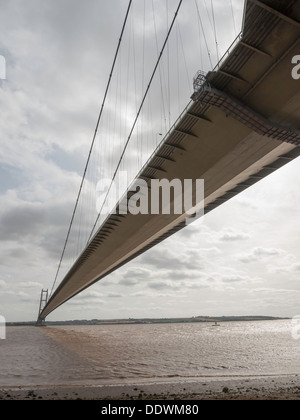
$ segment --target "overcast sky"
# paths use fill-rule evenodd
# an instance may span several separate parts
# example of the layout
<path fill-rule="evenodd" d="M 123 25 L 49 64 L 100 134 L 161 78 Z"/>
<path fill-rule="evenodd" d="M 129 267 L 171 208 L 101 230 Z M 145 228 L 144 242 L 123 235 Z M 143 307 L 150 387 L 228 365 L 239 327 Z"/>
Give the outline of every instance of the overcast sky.
<path fill-rule="evenodd" d="M 128 2 L 119 0 L 0 0 L 0 54 L 6 58 L 6 80 L 0 80 L 0 193 L 1 197 L 0 220 L 0 313 L 9 321 L 36 320 L 41 289 L 52 287 L 85 165 Z M 48 320 L 105 318 L 166 317 L 208 315 L 259 315 L 292 316 L 300 314 L 300 253 L 299 244 L 300 228 L 299 217 L 300 191 L 299 160 L 296 160 L 161 244 L 110 275 L 52 313 Z M 145 128 L 147 138 L 152 135 L 154 144 L 189 102 L 192 91 L 192 77 L 198 69 L 209 70 L 234 39 L 241 27 L 243 0 L 214 0 L 214 16 L 210 0 L 198 0 L 198 10 L 195 0 L 184 0 L 160 77 L 166 93 L 159 93 L 159 82 L 151 97 L 152 107 L 163 102 L 160 95 L 164 95 L 167 110 L 161 118 L 152 110 L 155 127 Z M 135 4 L 122 51 L 123 64 L 131 57 L 123 71 L 119 61 L 116 76 L 111 98 L 127 78 L 126 97 L 118 97 L 118 112 L 127 116 L 123 127 L 129 126 L 140 99 L 141 89 L 131 97 L 128 92 L 133 90 L 129 77 L 143 74 L 138 86 L 145 86 L 178 2 L 174 0 L 140 0 Z M 106 149 L 101 148 L 101 171 L 112 165 L 118 154 L 116 146 L 114 157 L 105 155 Z M 108 102 L 107 118 L 112 114 L 113 102 Z M 197 10 L 207 34 L 204 39 Z M 138 146 L 134 145 L 129 158 L 133 159 Z M 182 89 L 176 89 L 178 79 Z M 180 60 L 180 71 L 175 69 Z M 148 49 L 139 51 L 142 45 Z"/>

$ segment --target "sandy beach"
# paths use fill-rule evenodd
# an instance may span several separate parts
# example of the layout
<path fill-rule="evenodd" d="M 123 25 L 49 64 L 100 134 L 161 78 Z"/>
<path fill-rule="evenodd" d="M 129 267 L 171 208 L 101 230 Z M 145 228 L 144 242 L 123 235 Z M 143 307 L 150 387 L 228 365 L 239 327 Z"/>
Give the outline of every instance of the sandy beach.
<path fill-rule="evenodd" d="M 28 387 L 0 388 L 0 399 L 5 400 L 108 400 L 169 400 L 243 400 L 296 400 L 300 399 L 300 376 L 296 375 L 291 375 L 287 376 L 275 376 L 243 378 L 203 378 L 197 381 L 176 383 L 177 382 L 161 383 L 103 386 L 77 386 L 41 387 Z"/>

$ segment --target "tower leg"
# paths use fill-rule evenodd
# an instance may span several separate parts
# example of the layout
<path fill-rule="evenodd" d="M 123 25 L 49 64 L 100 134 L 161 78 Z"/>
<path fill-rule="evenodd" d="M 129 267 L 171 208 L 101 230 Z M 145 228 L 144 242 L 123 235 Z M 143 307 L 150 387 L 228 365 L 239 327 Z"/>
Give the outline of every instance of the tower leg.
<path fill-rule="evenodd" d="M 37 322 L 36 325 L 39 326 L 44 326 L 45 324 L 45 319 L 41 318 L 41 316 L 40 316 L 44 308 L 47 303 L 48 299 L 48 289 L 46 290 L 42 290 L 41 293 L 39 309 Z"/>

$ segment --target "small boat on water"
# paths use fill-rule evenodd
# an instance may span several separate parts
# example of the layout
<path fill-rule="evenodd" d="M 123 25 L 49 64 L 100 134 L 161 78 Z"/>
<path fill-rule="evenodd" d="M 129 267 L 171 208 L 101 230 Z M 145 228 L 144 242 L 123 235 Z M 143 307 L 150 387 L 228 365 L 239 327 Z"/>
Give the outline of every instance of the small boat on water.
<path fill-rule="evenodd" d="M 220 326 L 219 322 L 218 324 L 217 321 L 215 321 L 215 322 L 212 326 L 216 327 L 214 326 Z"/>

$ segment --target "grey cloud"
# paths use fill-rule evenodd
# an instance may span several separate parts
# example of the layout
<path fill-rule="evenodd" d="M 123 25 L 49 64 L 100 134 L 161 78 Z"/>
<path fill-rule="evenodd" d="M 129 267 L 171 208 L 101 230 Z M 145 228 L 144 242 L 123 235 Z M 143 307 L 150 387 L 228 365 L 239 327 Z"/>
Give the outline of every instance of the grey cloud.
<path fill-rule="evenodd" d="M 253 255 L 258 256 L 256 257 L 273 256 L 279 255 L 283 252 L 279 249 L 271 248 L 266 248 L 258 247 L 253 250 Z"/>
<path fill-rule="evenodd" d="M 4 289 L 7 285 L 5 281 L 1 279 L 0 280 L 0 289 Z"/>
<path fill-rule="evenodd" d="M 97 298 L 85 298 L 83 302 L 81 299 L 76 299 L 76 296 L 75 298 L 69 301 L 68 304 L 69 305 L 77 307 L 91 305 L 105 305 L 107 302 L 104 300 Z"/>
<path fill-rule="evenodd" d="M 74 305 L 77 306 L 89 304 L 100 304 L 102 305 L 106 303 L 106 300 L 103 299 L 104 295 L 94 290 L 88 290 L 81 293 L 69 302 L 69 303 Z"/>
<path fill-rule="evenodd" d="M 226 287 L 232 286 L 233 287 L 246 286 L 250 288 L 255 284 L 261 281 L 261 279 L 255 276 L 251 277 L 243 272 L 239 272 L 233 269 L 228 269 L 225 267 L 220 267 L 218 272 L 213 272 L 206 275 L 206 278 L 201 281 L 202 284 L 207 286 L 214 290 L 222 290 Z"/>
<path fill-rule="evenodd" d="M 248 282 L 250 281 L 249 277 L 237 275 L 233 275 L 231 276 L 227 275 L 229 276 L 225 276 L 221 277 L 221 281 L 225 283 L 235 283 Z"/>
<path fill-rule="evenodd" d="M 138 284 L 139 284 L 139 280 L 137 279 L 128 278 L 124 278 L 119 281 L 120 286 L 121 285 L 126 286 L 134 286 Z"/>
<path fill-rule="evenodd" d="M 152 277 L 152 273 L 148 270 L 141 267 L 139 268 L 132 267 L 134 268 L 129 268 L 122 276 L 121 280 L 119 280 L 119 284 L 125 286 L 134 286 L 140 283 L 144 284 L 144 283 Z"/>
<path fill-rule="evenodd" d="M 228 242 L 231 241 L 237 241 L 249 239 L 251 237 L 247 234 L 242 232 L 228 231 L 222 234 L 219 239 L 220 239 L 220 241 Z"/>
<path fill-rule="evenodd" d="M 11 209 L 3 214 L 1 218 L 0 229 L 0 234 L 1 240 L 17 240 L 24 237 L 33 235 L 35 231 L 36 232 L 41 229 L 42 226 L 45 222 L 45 214 L 42 209 L 34 206 L 25 206 Z"/>
<path fill-rule="evenodd" d="M 290 269 L 292 270 L 290 271 L 300 271 L 300 262 L 293 264 Z"/>
<path fill-rule="evenodd" d="M 4 164 L 5 163 L 0 163 L 0 193 L 3 192 L 7 191 L 9 189 L 15 189 L 21 187 L 19 186 L 23 186 L 26 181 L 23 176 L 22 171 L 21 171 L 17 168 L 13 166 Z"/>
<path fill-rule="evenodd" d="M 170 291 L 180 291 L 184 293 L 188 290 L 192 289 L 193 290 L 199 289 L 203 289 L 208 287 L 206 283 L 201 277 L 200 275 L 194 276 L 189 276 L 187 272 L 186 276 L 183 272 L 179 277 L 175 276 L 171 273 L 165 272 L 167 273 L 160 273 L 159 279 L 153 279 L 146 284 L 148 288 L 152 289 L 161 290 L 166 289 Z"/>
<path fill-rule="evenodd" d="M 85 167 L 86 161 L 86 156 L 81 152 L 83 151 L 78 149 L 67 152 L 60 147 L 59 145 L 53 144 L 51 152 L 46 155 L 45 159 L 51 161 L 62 169 L 68 171 L 72 172 L 77 172 L 81 177 L 83 173 L 83 168 Z M 85 155 L 87 152 L 85 149 Z"/>
<path fill-rule="evenodd" d="M 170 279 L 173 280 L 178 280 L 195 279 L 199 279 L 201 276 L 201 274 L 195 270 L 191 272 L 189 269 L 185 269 L 187 270 L 169 270 L 165 272 L 165 277 Z"/>
<path fill-rule="evenodd" d="M 93 290 L 87 290 L 82 292 L 77 296 L 80 296 L 80 299 L 99 298 L 102 298 L 103 296 L 103 294 L 97 291 Z"/>
<path fill-rule="evenodd" d="M 57 206 L 47 206 L 47 204 L 27 203 L 16 203 L 16 204 L 9 209 L 3 212 L 0 218 L 0 241 L 21 241 L 28 237 L 33 237 L 45 230 L 45 232 L 54 228 L 59 229 L 66 226 L 69 218 L 70 220 L 70 214 L 64 205 Z"/>
<path fill-rule="evenodd" d="M 140 262 L 145 265 L 153 266 L 159 269 L 166 269 L 171 271 L 188 269 L 189 270 L 198 270 L 203 268 L 203 261 L 199 255 L 200 254 L 196 251 L 191 250 L 187 253 L 181 251 L 183 250 L 178 250 L 175 248 L 171 250 L 166 248 L 165 249 L 161 248 L 162 249 L 154 249 L 149 252 L 145 254 L 140 258 Z"/>
<path fill-rule="evenodd" d="M 173 289 L 173 287 L 168 282 L 164 281 L 153 281 L 148 283 L 148 287 L 152 289 L 160 290 L 167 289 Z"/>
<path fill-rule="evenodd" d="M 3 249 L 0 256 L 0 263 L 4 265 L 6 263 L 10 263 L 10 264 L 15 260 L 27 260 L 30 256 L 30 252 L 26 249 L 23 248 L 19 246 L 14 246 L 16 247 L 12 248 Z"/>
<path fill-rule="evenodd" d="M 250 253 L 246 254 L 241 254 L 238 256 L 238 260 L 242 262 L 247 263 L 253 262 L 261 260 L 265 258 L 277 256 L 282 254 L 283 250 L 272 248 L 268 248 L 258 247 L 253 249 Z"/>
<path fill-rule="evenodd" d="M 300 271 L 300 262 L 297 262 L 289 265 L 275 266 L 276 265 L 269 266 L 269 271 L 273 273 L 296 273 Z"/>
<path fill-rule="evenodd" d="M 35 288 L 39 288 L 39 289 L 43 287 L 44 286 L 40 283 L 36 282 L 22 282 L 18 285 L 21 287 L 28 289 Z"/>
<path fill-rule="evenodd" d="M 117 298 L 115 299 L 119 298 L 123 298 L 125 296 L 119 293 L 108 293 L 107 296 L 109 298 Z"/>
<path fill-rule="evenodd" d="M 276 296 L 276 295 L 287 294 L 299 294 L 299 290 L 293 289 L 274 288 L 268 287 L 270 288 L 264 287 L 261 288 L 257 288 L 249 291 L 250 294 L 256 295 L 261 293 L 264 294 L 268 294 L 268 295 L 272 294 Z"/>

